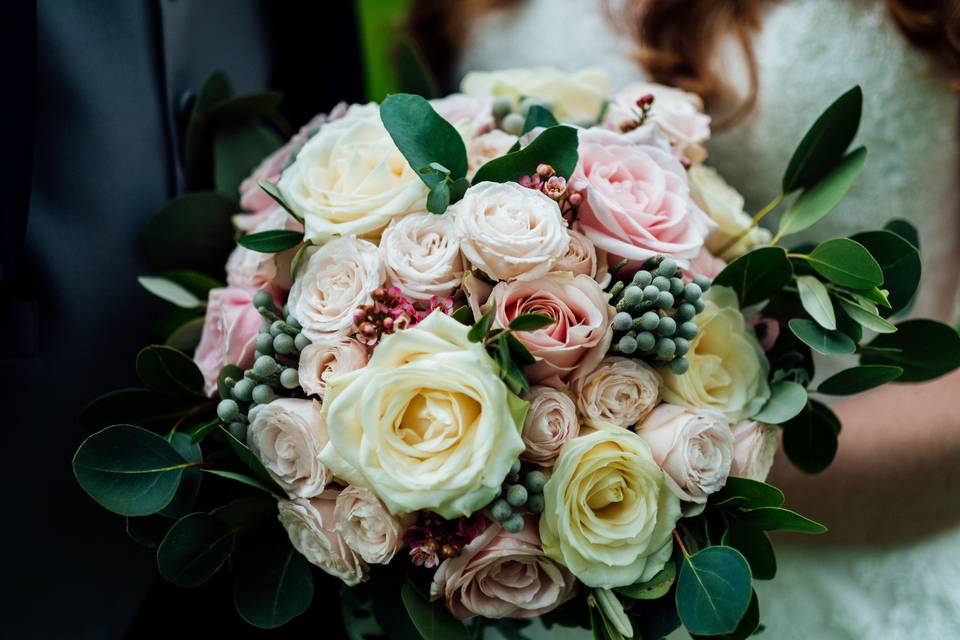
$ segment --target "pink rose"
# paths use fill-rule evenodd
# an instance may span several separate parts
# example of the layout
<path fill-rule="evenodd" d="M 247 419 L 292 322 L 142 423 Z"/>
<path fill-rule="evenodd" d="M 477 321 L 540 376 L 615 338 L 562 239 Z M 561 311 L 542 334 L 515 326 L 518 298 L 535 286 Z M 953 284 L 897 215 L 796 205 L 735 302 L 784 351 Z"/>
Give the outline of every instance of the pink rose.
<path fill-rule="evenodd" d="M 523 460 L 545 467 L 552 467 L 564 443 L 578 436 L 580 429 L 576 405 L 569 395 L 563 391 L 544 386 L 533 386 L 527 398 L 530 406 L 525 419 L 522 434 L 525 449 L 521 456 Z"/>
<path fill-rule="evenodd" d="M 403 545 L 403 535 L 411 520 L 409 516 L 397 516 L 390 513 L 381 500 L 368 489 L 351 485 L 342 490 L 336 498 L 335 512 L 337 527 L 350 547 L 365 561 L 371 564 L 387 564 Z"/>
<path fill-rule="evenodd" d="M 290 273 L 290 266 L 297 247 L 278 253 L 264 253 L 250 250 L 238 245 L 229 256 L 226 264 L 227 282 L 230 287 L 251 287 L 257 289 L 273 284 L 284 289 L 289 289 L 292 284 Z M 275 207 L 258 213 L 234 216 L 234 223 L 238 228 L 249 227 L 244 233 L 257 233 L 273 230 L 288 230 L 303 233 L 303 225 L 296 220 L 280 207 Z"/>
<path fill-rule="evenodd" d="M 205 381 L 205 390 L 208 395 L 213 395 L 217 388 L 217 378 L 223 366 L 233 364 L 245 369 L 252 365 L 255 348 L 253 342 L 261 326 L 263 319 L 251 303 L 255 289 L 236 287 L 210 289 L 202 334 L 193 359 L 203 374 Z M 282 301 L 274 294 L 277 304 L 282 306 Z"/>
<path fill-rule="evenodd" d="M 496 129 L 470 139 L 467 143 L 468 167 L 468 177 L 472 178 L 478 169 L 486 163 L 507 153 L 518 140 L 517 136 L 507 133 L 500 129 Z"/>
<path fill-rule="evenodd" d="M 588 276 L 596 280 L 603 286 L 609 283 L 608 263 L 606 254 L 603 250 L 598 251 L 591 240 L 578 230 L 574 229 L 569 229 L 570 242 L 566 253 L 554 266 L 552 270 L 556 272 L 566 271 L 576 275 L 580 274 Z"/>
<path fill-rule="evenodd" d="M 503 329 L 517 316 L 527 313 L 547 314 L 556 320 L 552 325 L 530 332 L 516 332 L 516 336 L 539 362 L 526 367 L 526 374 L 533 383 L 549 382 L 552 386 L 566 384 L 579 373 L 589 372 L 605 355 L 612 339 L 611 324 L 614 309 L 608 304 L 609 296 L 590 276 L 562 273 L 550 273 L 537 280 L 502 282 L 494 287 L 490 295 L 496 306 L 494 325 Z"/>
<path fill-rule="evenodd" d="M 733 460 L 730 475 L 746 478 L 758 481 L 765 481 L 773 464 L 777 446 L 776 428 L 768 425 L 749 420 L 743 420 L 732 427 L 734 441 Z"/>
<path fill-rule="evenodd" d="M 322 415 L 320 403 L 315 400 L 292 398 L 278 398 L 250 412 L 251 421 L 247 433 L 247 445 L 277 483 L 292 498 L 309 498 L 320 494 L 333 476 L 317 458 L 318 454 L 326 445 L 329 439 L 326 421 Z"/>
<path fill-rule="evenodd" d="M 727 263 L 723 260 L 712 255 L 704 247 L 690 262 L 687 271 L 693 276 L 702 275 L 712 280 L 724 269 Z"/>
<path fill-rule="evenodd" d="M 640 262 L 659 254 L 670 256 L 685 264 L 699 253 L 713 225 L 711 221 L 691 200 L 686 174 L 679 160 L 668 152 L 651 145 L 631 143 L 629 139 L 609 131 L 592 129 L 580 131 L 579 162 L 572 177 L 572 188 L 586 192 L 579 213 L 580 229 L 596 246 L 614 256 Z"/>
<path fill-rule="evenodd" d="M 324 396 L 329 380 L 335 377 L 365 367 L 368 360 L 367 348 L 355 339 L 343 337 L 333 337 L 320 340 L 309 345 L 301 351 L 298 371 L 300 384 L 306 394 L 320 397 Z"/>
<path fill-rule="evenodd" d="M 438 568 L 431 585 L 431 597 L 443 598 L 449 610 L 460 620 L 478 615 L 488 618 L 531 618 L 549 612 L 572 597 L 576 586 L 575 578 L 568 570 L 545 556 L 534 519 L 527 517 L 522 530 L 516 534 L 508 534 L 498 524 L 493 524 L 465 547 L 459 556 L 445 560 Z"/>
<path fill-rule="evenodd" d="M 456 93 L 442 98 L 430 100 L 431 105 L 440 116 L 455 126 L 467 128 L 466 133 L 471 137 L 475 137 L 493 129 L 495 123 L 492 112 L 493 97 L 489 96 L 475 96 Z"/>

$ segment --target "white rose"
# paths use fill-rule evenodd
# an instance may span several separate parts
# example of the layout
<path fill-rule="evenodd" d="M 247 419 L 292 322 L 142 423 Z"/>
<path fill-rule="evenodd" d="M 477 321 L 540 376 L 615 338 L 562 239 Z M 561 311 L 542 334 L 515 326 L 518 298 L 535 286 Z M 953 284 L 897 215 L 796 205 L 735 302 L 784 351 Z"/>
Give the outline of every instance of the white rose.
<path fill-rule="evenodd" d="M 689 410 L 674 405 L 662 404 L 641 423 L 636 426 L 636 432 L 649 444 L 655 460 L 666 473 L 669 486 L 682 501 L 700 504 L 705 503 L 709 495 L 721 489 L 729 476 L 733 457 L 733 434 L 727 421 L 721 414 L 707 410 Z"/>
<path fill-rule="evenodd" d="M 279 253 L 265 253 L 251 250 L 239 245 L 231 252 L 226 264 L 227 282 L 230 287 L 247 287 L 260 289 L 272 284 L 287 290 L 291 285 L 290 267 L 292 259 L 297 250 L 296 247 Z M 234 216 L 235 227 L 247 233 L 259 233 L 271 230 L 286 230 L 302 232 L 303 226 L 279 206 L 259 213 Z"/>
<path fill-rule="evenodd" d="M 570 440 L 578 436 L 580 428 L 575 405 L 571 397 L 562 391 L 546 386 L 534 386 L 530 391 L 527 399 L 531 404 L 525 420 L 522 435 L 526 449 L 520 458 L 544 467 L 552 467 L 563 445 Z"/>
<path fill-rule="evenodd" d="M 689 363 L 689 371 L 679 376 L 664 368 L 661 392 L 666 402 L 694 409 L 711 409 L 721 412 L 732 422 L 747 418 L 758 412 L 771 395 L 767 379 L 769 364 L 752 328 L 747 325 L 739 309 L 736 294 L 728 287 L 714 286 L 704 295 L 705 309 L 694 318 L 699 330 L 697 336 L 691 340 L 686 357 Z"/>
<path fill-rule="evenodd" d="M 553 267 L 552 271 L 559 272 L 565 271 L 578 275 L 585 275 L 594 279 L 603 287 L 609 284 L 610 278 L 608 267 L 607 255 L 605 251 L 597 249 L 592 241 L 577 229 L 568 229 L 570 240 L 567 251 Z"/>
<path fill-rule="evenodd" d="M 587 424 L 593 425 L 598 422 L 609 423 L 622 427 L 630 427 L 642 420 L 655 408 L 660 399 L 659 387 L 662 379 L 651 367 L 635 359 L 612 356 L 603 359 L 592 372 L 574 381 L 573 389 L 577 399 L 577 404 Z"/>
<path fill-rule="evenodd" d="M 400 518 L 389 513 L 384 505 L 373 493 L 363 487 L 349 486 L 340 492 L 336 499 L 335 516 L 338 528 L 349 546 L 365 561 L 371 564 L 387 564 L 403 545 L 403 537 L 409 518 Z"/>
<path fill-rule="evenodd" d="M 519 138 L 500 129 L 495 129 L 470 140 L 467 144 L 468 166 L 468 177 L 472 178 L 478 169 L 489 161 L 504 155 L 510 150 Z"/>
<path fill-rule="evenodd" d="M 272 477 L 292 498 L 301 497 L 309 498 L 318 495 L 332 478 L 328 470 L 316 457 L 327 442 L 327 426 L 322 416 L 320 404 L 312 400 L 288 398 L 280 398 L 258 408 L 247 430 L 247 444 Z"/>
<path fill-rule="evenodd" d="M 298 373 L 300 386 L 307 395 L 324 396 L 329 380 L 335 377 L 361 368 L 366 365 L 368 358 L 367 347 L 356 340 L 351 338 L 339 337 L 341 338 L 326 339 L 309 344 L 300 354 Z"/>
<path fill-rule="evenodd" d="M 416 301 L 430 302 L 431 298 L 451 296 L 460 285 L 465 268 L 459 242 L 454 232 L 454 219 L 448 215 L 436 215 L 426 212 L 419 212 L 393 221 L 384 232 L 380 241 L 380 253 L 386 269 L 387 282 L 399 288 L 404 296 Z"/>
<path fill-rule="evenodd" d="M 653 458 L 648 445 L 634 432 L 608 424 L 602 429 L 573 439 L 564 446 L 544 489 L 545 508 L 540 521 L 540 533 L 546 555 L 564 565 L 588 587 L 611 588 L 648 580 L 661 570 L 672 554 L 672 531 L 681 515 L 680 501 L 668 487 L 665 475 Z"/>
<path fill-rule="evenodd" d="M 337 527 L 337 521 L 334 514 L 337 491 L 327 490 L 318 496 L 310 499 L 281 500 L 278 504 L 278 518 L 286 530 L 293 547 L 310 562 L 327 573 L 339 578 L 347 585 L 353 586 L 365 580 L 368 575 L 368 566 L 350 547 Z"/>
<path fill-rule="evenodd" d="M 327 338 L 346 335 L 354 324 L 354 313 L 359 305 L 371 303 L 373 291 L 384 283 L 385 271 L 377 247 L 369 242 L 350 237 L 332 239 L 317 249 L 309 249 L 309 256 L 302 261 L 288 299 L 288 309 L 303 327 L 303 332 L 312 342 Z"/>
<path fill-rule="evenodd" d="M 501 183 L 483 182 L 468 189 L 463 199 L 454 205 L 449 212 L 454 214 L 463 253 L 472 264 L 496 280 L 531 280 L 547 274 L 559 259 L 566 254 L 569 242 L 569 236 L 557 203 L 539 191 L 524 187 L 516 183 Z"/>
<path fill-rule="evenodd" d="M 425 207 L 427 188 L 397 148 L 380 120 L 378 105 L 371 103 L 366 105 L 352 105 L 343 117 L 325 124 L 300 150 L 294 163 L 283 171 L 278 186 L 288 204 L 304 218 L 307 240 L 322 241 L 336 235 L 360 234 L 374 236 L 394 218 Z"/>
<path fill-rule="evenodd" d="M 765 481 L 774 462 L 777 446 L 776 428 L 756 421 L 745 420 L 735 424 L 732 428 L 734 443 L 733 461 L 730 474 L 736 476 L 758 481 Z"/>
<path fill-rule="evenodd" d="M 524 446 L 520 433 L 527 404 L 511 394 L 498 376 L 498 368 L 482 346 L 467 339 L 468 327 L 437 310 L 416 326 L 384 337 L 365 368 L 331 379 L 324 405 L 331 439 L 319 457 L 335 474 L 351 483 L 372 489 L 393 514 L 428 509 L 447 519 L 470 514 L 491 502 Z"/>
<path fill-rule="evenodd" d="M 492 109 L 492 98 L 488 96 L 473 96 L 455 93 L 444 97 L 430 100 L 430 104 L 437 113 L 443 118 L 459 129 L 466 132 L 468 136 L 475 137 L 491 130 L 495 125 Z"/>
<path fill-rule="evenodd" d="M 750 226 L 751 218 L 744 210 L 744 198 L 719 175 L 713 168 L 702 165 L 691 166 L 688 172 L 691 198 L 717 225 L 711 232 L 706 241 L 706 248 L 724 260 L 730 261 L 770 242 L 772 236 L 768 230 L 759 226 L 755 227 L 742 239 L 721 254 L 718 254 L 719 250 L 731 240 Z"/>
<path fill-rule="evenodd" d="M 596 118 L 610 91 L 610 80 L 605 71 L 596 68 L 586 69 L 570 74 L 563 73 L 556 69 L 544 67 L 528 69 L 524 68 L 486 72 L 476 71 L 466 74 L 461 83 L 461 92 L 470 95 L 483 95 L 504 96 L 513 100 L 515 109 L 521 98 L 527 97 L 550 101 L 557 119 L 573 121 Z"/>
<path fill-rule="evenodd" d="M 710 117 L 703 113 L 704 107 L 702 100 L 698 95 L 679 89 L 655 83 L 640 82 L 629 85 L 616 94 L 604 117 L 604 123 L 617 130 L 624 122 L 635 120 L 638 111 L 637 100 L 646 95 L 651 95 L 655 98 L 650 111 L 650 122 L 657 128 L 693 162 L 700 162 L 707 156 L 702 144 L 710 138 Z"/>

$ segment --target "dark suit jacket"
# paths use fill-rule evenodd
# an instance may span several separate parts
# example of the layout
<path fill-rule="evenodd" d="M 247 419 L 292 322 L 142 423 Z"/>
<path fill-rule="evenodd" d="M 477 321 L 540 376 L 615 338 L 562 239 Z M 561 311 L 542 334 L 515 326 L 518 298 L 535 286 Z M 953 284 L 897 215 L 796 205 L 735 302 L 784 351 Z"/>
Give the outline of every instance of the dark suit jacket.
<path fill-rule="evenodd" d="M 140 247 L 142 226 L 160 205 L 184 188 L 178 152 L 181 125 L 192 94 L 213 69 L 226 71 L 237 93 L 274 86 L 287 93 L 286 114 L 294 126 L 341 99 L 359 101 L 361 77 L 351 2 L 270 2 L 250 0 L 45 0 L 36 3 L 20 1 L 5 7 L 0 22 L 4 93 L 0 133 L 4 168 L 0 177 L 3 338 L 0 342 L 2 476 L 3 636 L 14 638 L 108 638 L 183 629 L 203 630 L 186 617 L 210 599 L 196 591 L 180 594 L 155 585 L 153 599 L 140 606 L 155 577 L 152 553 L 135 545 L 125 534 L 123 519 L 104 512 L 78 489 L 69 462 L 82 437 L 75 421 L 79 411 L 93 396 L 136 383 L 132 368 L 136 352 L 151 341 L 151 325 L 163 305 L 137 286 L 136 275 L 149 272 Z M 228 593 L 216 596 L 218 627 L 223 633 L 235 626 Z"/>

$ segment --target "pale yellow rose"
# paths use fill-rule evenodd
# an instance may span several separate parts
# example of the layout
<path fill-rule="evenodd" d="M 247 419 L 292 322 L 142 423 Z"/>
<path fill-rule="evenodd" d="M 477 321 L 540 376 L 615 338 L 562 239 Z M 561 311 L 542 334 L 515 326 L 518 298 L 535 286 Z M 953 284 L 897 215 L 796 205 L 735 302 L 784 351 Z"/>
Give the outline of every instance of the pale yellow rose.
<path fill-rule="evenodd" d="M 672 531 L 681 515 L 680 501 L 669 488 L 664 473 L 656 463 L 648 445 L 633 432 L 613 425 L 602 425 L 601 429 L 571 440 L 563 447 L 544 490 L 545 509 L 540 520 L 540 533 L 546 555 L 563 564 L 588 587 L 612 588 L 650 579 L 662 569 L 672 552 Z"/>
<path fill-rule="evenodd" d="M 704 297 L 705 309 L 694 318 L 699 330 L 697 336 L 691 340 L 686 357 L 690 365 L 686 374 L 676 375 L 667 368 L 663 370 L 664 383 L 661 392 L 666 402 L 694 409 L 713 409 L 725 415 L 730 422 L 742 420 L 758 412 L 771 394 L 767 379 L 769 364 L 751 326 L 747 325 L 738 307 L 736 295 L 730 288 L 715 286 Z"/>
<path fill-rule="evenodd" d="M 318 457 L 338 477 L 373 491 L 393 514 L 427 509 L 448 519 L 468 515 L 488 504 L 497 494 L 512 465 L 524 449 L 521 430 L 528 405 L 508 391 L 498 374 L 498 368 L 482 346 L 467 339 L 468 327 L 437 310 L 416 326 L 385 337 L 376 349 L 366 367 L 331 379 L 324 402 L 330 441 Z"/>
<path fill-rule="evenodd" d="M 476 71 L 466 74 L 461 83 L 461 92 L 470 95 L 483 95 L 504 96 L 514 101 L 515 109 L 521 99 L 527 97 L 550 101 L 557 119 L 575 121 L 597 117 L 603 104 L 610 92 L 610 79 L 604 70 L 594 68 L 586 69 L 568 75 L 553 68 L 544 67 L 529 69 L 521 68 L 487 72 Z"/>
<path fill-rule="evenodd" d="M 695 165 L 689 169 L 688 174 L 691 198 L 717 225 L 710 233 L 706 241 L 706 248 L 725 261 L 730 261 L 770 242 L 772 234 L 766 229 L 758 226 L 753 228 L 746 236 L 724 252 L 718 253 L 728 242 L 748 228 L 752 219 L 744 210 L 744 197 L 727 183 L 715 169 L 702 165 Z"/>

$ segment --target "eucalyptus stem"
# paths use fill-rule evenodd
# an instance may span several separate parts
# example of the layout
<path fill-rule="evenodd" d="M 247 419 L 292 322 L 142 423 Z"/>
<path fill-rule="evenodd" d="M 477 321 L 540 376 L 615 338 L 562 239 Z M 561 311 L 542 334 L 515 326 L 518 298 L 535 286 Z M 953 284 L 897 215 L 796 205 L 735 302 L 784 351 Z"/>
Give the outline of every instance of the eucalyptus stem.
<path fill-rule="evenodd" d="M 716 253 L 717 256 L 721 256 L 748 235 L 765 217 L 779 206 L 785 197 L 783 193 L 779 193 L 751 219 L 750 224 L 743 230 L 733 238 L 724 244 Z M 776 243 L 772 240 L 771 245 Z"/>

